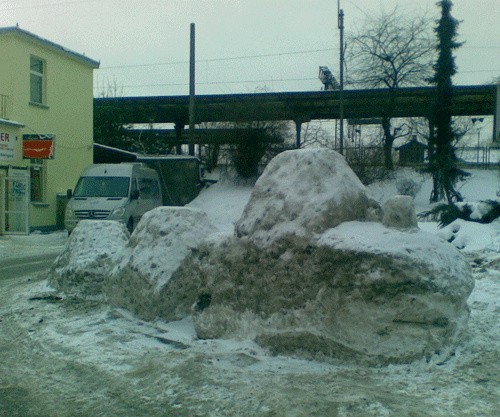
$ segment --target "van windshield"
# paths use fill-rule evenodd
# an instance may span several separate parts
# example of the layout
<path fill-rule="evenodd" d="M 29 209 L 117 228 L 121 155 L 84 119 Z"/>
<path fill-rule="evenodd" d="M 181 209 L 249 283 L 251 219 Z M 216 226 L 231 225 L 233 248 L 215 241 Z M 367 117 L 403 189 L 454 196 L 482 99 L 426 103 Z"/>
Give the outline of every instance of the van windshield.
<path fill-rule="evenodd" d="M 129 190 L 129 177 L 81 177 L 78 182 L 75 189 L 74 194 L 75 197 L 127 197 Z"/>

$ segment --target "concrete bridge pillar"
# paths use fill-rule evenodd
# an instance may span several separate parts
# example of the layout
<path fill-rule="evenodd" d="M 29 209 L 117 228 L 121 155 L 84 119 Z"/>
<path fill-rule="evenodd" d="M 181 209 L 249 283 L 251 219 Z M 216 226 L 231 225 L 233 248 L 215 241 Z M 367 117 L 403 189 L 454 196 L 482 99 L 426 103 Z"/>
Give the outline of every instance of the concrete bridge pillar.
<path fill-rule="evenodd" d="M 302 117 L 304 118 L 299 118 L 294 120 L 294 121 L 296 128 L 296 148 L 299 149 L 301 148 L 301 128 L 303 123 L 306 123 L 311 121 L 311 119 L 307 117 Z"/>
<path fill-rule="evenodd" d="M 298 120 L 295 120 L 296 132 L 296 148 L 299 149 L 300 149 L 301 145 L 301 131 L 302 121 Z"/>

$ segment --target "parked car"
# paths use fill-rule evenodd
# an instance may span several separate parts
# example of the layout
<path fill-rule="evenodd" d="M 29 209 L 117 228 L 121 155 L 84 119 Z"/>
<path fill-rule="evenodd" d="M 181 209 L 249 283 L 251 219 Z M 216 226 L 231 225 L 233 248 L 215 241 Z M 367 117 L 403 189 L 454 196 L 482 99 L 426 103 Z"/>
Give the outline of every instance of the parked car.
<path fill-rule="evenodd" d="M 70 234 L 79 222 L 85 219 L 96 220 L 116 220 L 126 225 L 127 229 L 131 232 L 144 213 L 162 204 L 162 193 L 158 173 L 153 169 L 147 167 L 141 163 L 123 163 L 119 164 L 96 164 L 88 166 L 81 175 L 73 192 L 69 191 L 68 197 L 70 197 L 66 207 L 65 216 L 65 226 Z"/>

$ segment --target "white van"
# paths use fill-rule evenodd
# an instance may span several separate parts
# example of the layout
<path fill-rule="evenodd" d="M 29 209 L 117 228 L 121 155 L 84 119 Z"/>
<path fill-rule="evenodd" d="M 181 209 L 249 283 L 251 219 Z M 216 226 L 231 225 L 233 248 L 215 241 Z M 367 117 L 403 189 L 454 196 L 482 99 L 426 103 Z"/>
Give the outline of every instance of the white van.
<path fill-rule="evenodd" d="M 162 196 L 160 184 L 157 172 L 150 168 L 145 167 L 142 163 L 123 163 L 119 164 L 94 164 L 85 169 L 79 179 L 73 193 L 69 192 L 70 199 L 67 204 L 65 215 L 65 226 L 70 234 L 79 221 L 84 219 L 97 220 L 116 220 L 126 225 L 127 229 L 131 232 L 144 213 L 162 204 Z"/>

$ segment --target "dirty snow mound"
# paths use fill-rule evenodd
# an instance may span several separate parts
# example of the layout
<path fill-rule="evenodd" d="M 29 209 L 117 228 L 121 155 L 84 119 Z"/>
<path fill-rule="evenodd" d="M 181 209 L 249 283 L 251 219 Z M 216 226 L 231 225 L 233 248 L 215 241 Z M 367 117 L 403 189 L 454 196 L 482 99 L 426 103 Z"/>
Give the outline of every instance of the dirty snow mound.
<path fill-rule="evenodd" d="M 263 249 L 247 239 L 230 238 L 216 246 L 202 246 L 188 268 L 191 276 L 201 280 L 197 301 L 194 305 L 194 318 L 198 337 L 205 338 L 255 337 L 258 342 L 278 354 L 290 353 L 308 357 L 363 361 L 372 363 L 407 362 L 438 351 L 445 352 L 459 340 L 466 326 L 469 313 L 466 301 L 473 288 L 473 281 L 469 266 L 457 249 L 435 236 L 422 232 L 411 234 L 384 228 L 380 223 L 343 223 L 315 239 L 292 239 Z"/>
<path fill-rule="evenodd" d="M 376 219 L 381 208 L 367 193 L 366 189 L 355 174 L 348 166 L 344 158 L 336 152 L 323 149 L 306 149 L 298 151 L 287 151 L 280 154 L 272 160 L 256 183 L 242 216 L 235 226 L 238 237 L 248 237 L 256 241 L 266 244 L 288 235 L 307 236 L 311 233 L 320 233 L 345 221 L 355 220 Z"/>
<path fill-rule="evenodd" d="M 237 234 L 214 244 L 203 244 L 186 261 L 176 278 L 176 285 L 197 281 L 198 293 L 192 304 L 197 335 L 202 338 L 250 337 L 277 354 L 296 354 L 307 357 L 362 361 L 373 363 L 407 362 L 439 352 L 450 354 L 466 328 L 469 312 L 466 301 L 473 288 L 472 272 L 465 259 L 457 249 L 439 237 L 417 230 L 412 197 L 397 197 L 387 203 L 385 215 L 366 195 L 363 187 L 341 157 L 329 151 L 291 151 L 274 159 L 259 181 L 237 226 Z M 389 228 L 378 222 L 366 221 L 371 218 L 384 218 Z"/>
<path fill-rule="evenodd" d="M 106 292 L 111 303 L 116 306 L 127 308 L 144 318 L 150 319 L 171 314 L 179 306 L 171 302 L 161 303 L 162 297 L 168 296 L 169 282 L 183 261 L 198 245 L 204 238 L 217 231 L 203 211 L 196 209 L 184 207 L 159 207 L 146 213 L 142 218 L 121 255 L 121 261 L 106 279 Z"/>
<path fill-rule="evenodd" d="M 101 294 L 105 274 L 110 272 L 115 265 L 119 256 L 129 239 L 129 233 L 123 225 L 114 221 L 95 221 L 85 220 L 80 222 L 69 237 L 61 254 L 57 257 L 49 271 L 48 276 L 49 283 L 60 291 L 77 294 L 83 296 Z"/>

